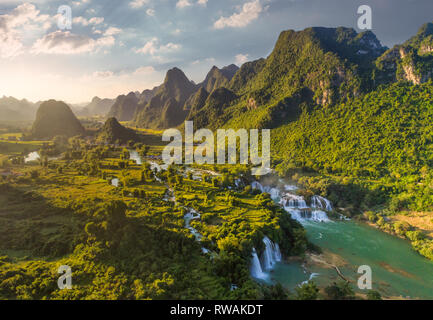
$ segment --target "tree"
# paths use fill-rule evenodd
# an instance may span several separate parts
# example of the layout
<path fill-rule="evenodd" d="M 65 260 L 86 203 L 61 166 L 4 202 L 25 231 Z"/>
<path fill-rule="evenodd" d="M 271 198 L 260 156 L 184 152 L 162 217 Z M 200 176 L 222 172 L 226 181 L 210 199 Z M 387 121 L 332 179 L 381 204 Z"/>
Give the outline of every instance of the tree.
<path fill-rule="evenodd" d="M 318 298 L 318 294 L 319 290 L 314 282 L 310 281 L 308 282 L 303 284 L 295 289 L 297 294 L 297 299 L 300 300 L 315 300 Z"/>
<path fill-rule="evenodd" d="M 338 283 L 335 282 L 331 285 L 325 288 L 325 292 L 329 300 L 349 300 L 354 298 L 354 292 L 352 288 L 350 286 L 349 282 L 343 281 L 342 281 Z"/>
<path fill-rule="evenodd" d="M 382 298 L 380 293 L 374 290 L 369 290 L 367 293 L 367 299 L 370 300 L 382 300 Z"/>
<path fill-rule="evenodd" d="M 107 217 L 107 220 L 109 224 L 109 228 L 114 231 L 124 226 L 126 222 L 126 215 L 127 205 L 122 201 L 118 200 L 114 200 L 105 205 L 104 209 Z"/>

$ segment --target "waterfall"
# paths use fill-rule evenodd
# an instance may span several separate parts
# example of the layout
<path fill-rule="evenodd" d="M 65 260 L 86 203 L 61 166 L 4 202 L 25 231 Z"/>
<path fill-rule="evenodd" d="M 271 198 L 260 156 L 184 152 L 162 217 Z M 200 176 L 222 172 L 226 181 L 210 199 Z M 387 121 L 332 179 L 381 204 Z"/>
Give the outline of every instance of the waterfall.
<path fill-rule="evenodd" d="M 323 209 L 328 211 L 332 211 L 333 210 L 331 202 L 327 199 L 323 197 L 315 195 L 311 199 L 311 206 L 312 208 Z"/>
<path fill-rule="evenodd" d="M 149 161 L 149 164 L 151 165 L 151 169 L 153 172 L 156 168 L 157 172 L 160 172 L 162 170 L 166 170 L 168 169 L 168 165 L 166 164 L 160 165 L 157 163 L 153 161 Z"/>
<path fill-rule="evenodd" d="M 281 200 L 280 203 L 281 204 L 286 208 L 295 208 L 304 209 L 308 208 L 308 207 L 305 200 L 302 196 L 298 196 L 290 193 L 286 193 Z"/>
<path fill-rule="evenodd" d="M 299 285 L 297 286 L 300 287 L 305 284 L 307 284 L 315 278 L 319 276 L 321 274 L 317 273 L 312 273 L 309 278 L 308 280 L 304 281 Z"/>
<path fill-rule="evenodd" d="M 321 222 L 329 222 L 330 220 L 324 210 L 329 211 L 333 210 L 331 202 L 327 199 L 316 195 L 311 198 L 311 209 L 307 204 L 304 198 L 300 196 L 291 193 L 287 193 L 281 198 L 280 203 L 283 207 L 285 211 L 290 213 L 293 219 L 302 222 L 306 220 Z"/>
<path fill-rule="evenodd" d="M 298 189 L 298 187 L 294 185 L 284 185 L 285 192 L 286 191 L 294 191 Z"/>
<path fill-rule="evenodd" d="M 275 200 L 279 199 L 280 195 L 280 191 L 276 188 L 272 188 L 266 187 L 267 190 L 265 191 L 268 192 L 270 195 L 272 200 L 277 201 Z"/>
<path fill-rule="evenodd" d="M 120 186 L 119 185 L 119 179 L 117 178 L 115 178 L 111 180 L 111 184 L 116 187 Z"/>
<path fill-rule="evenodd" d="M 265 192 L 264 187 L 257 181 L 253 181 L 251 185 L 252 189 L 256 189 L 261 191 L 262 193 Z"/>
<path fill-rule="evenodd" d="M 130 159 L 135 161 L 137 165 L 142 165 L 142 160 L 140 156 L 137 151 L 133 150 L 128 150 L 130 155 Z"/>
<path fill-rule="evenodd" d="M 319 210 L 303 209 L 305 210 L 295 209 L 297 208 L 284 207 L 285 211 L 291 214 L 292 219 L 302 222 L 307 221 L 305 220 L 320 222 L 330 222 L 330 220 L 327 215 L 326 212 Z"/>
<path fill-rule="evenodd" d="M 280 262 L 281 260 L 281 253 L 278 244 L 273 243 L 269 238 L 265 236 L 263 240 L 263 242 L 265 245 L 265 250 L 263 255 L 263 259 L 264 269 L 268 271 L 271 270 L 274 266 L 276 262 Z"/>
<path fill-rule="evenodd" d="M 200 219 L 201 217 L 200 213 L 199 213 L 193 209 L 188 209 L 189 211 L 184 215 L 185 226 L 195 238 L 196 241 L 200 242 L 203 237 L 204 236 L 197 231 L 199 230 L 197 230 L 190 225 L 191 220 Z M 211 251 L 203 247 L 201 249 L 204 254 L 209 253 Z"/>
<path fill-rule="evenodd" d="M 330 221 L 326 213 L 326 212 L 318 210 L 316 211 L 312 211 L 311 213 L 311 217 L 310 219 L 314 221 L 323 222 L 328 222 Z"/>
<path fill-rule="evenodd" d="M 264 186 L 257 181 L 253 181 L 251 185 L 252 189 L 260 190 L 263 193 L 269 193 L 271 197 L 274 201 L 280 198 L 280 190 L 276 188 L 274 188 L 270 186 Z"/>
<path fill-rule="evenodd" d="M 268 277 L 267 276 L 263 271 L 255 248 L 253 248 L 251 265 L 250 270 L 251 274 L 254 278 L 261 279 L 265 279 Z"/>
<path fill-rule="evenodd" d="M 39 152 L 35 151 L 30 153 L 24 158 L 25 163 L 26 163 L 39 160 L 40 158 Z"/>
<path fill-rule="evenodd" d="M 301 221 L 305 219 L 302 217 L 302 213 L 301 210 L 288 208 L 289 207 L 284 207 L 285 211 L 289 213 L 294 220 Z"/>

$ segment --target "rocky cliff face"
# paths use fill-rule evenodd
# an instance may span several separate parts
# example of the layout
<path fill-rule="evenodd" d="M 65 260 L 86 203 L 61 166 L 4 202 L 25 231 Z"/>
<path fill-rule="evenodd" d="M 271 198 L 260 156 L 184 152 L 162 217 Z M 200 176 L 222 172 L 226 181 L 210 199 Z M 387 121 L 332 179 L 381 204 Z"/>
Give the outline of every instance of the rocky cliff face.
<path fill-rule="evenodd" d="M 108 114 L 109 117 L 115 117 L 119 121 L 128 121 L 132 120 L 137 110 L 139 100 L 137 96 L 133 91 L 127 95 L 122 95 L 118 97 L 113 105 L 110 110 Z"/>
<path fill-rule="evenodd" d="M 432 78 L 433 72 L 433 23 L 428 23 L 420 28 L 417 34 L 402 45 L 398 45 L 384 53 L 376 62 L 377 69 L 375 76 L 377 84 L 385 83 L 389 83 L 397 81 L 408 81 L 416 85 L 427 82 Z"/>
<path fill-rule="evenodd" d="M 235 74 L 239 69 L 237 66 L 233 64 L 220 69 L 214 65 L 207 75 L 203 83 L 199 85 L 204 88 L 209 94 L 216 89 L 225 86 L 227 87 L 229 83 Z"/>
<path fill-rule="evenodd" d="M 137 126 L 151 128 L 165 128 L 176 127 L 184 121 L 189 111 L 183 109 L 186 101 L 199 87 L 190 81 L 181 70 L 177 68 L 173 68 L 167 72 L 167 74 L 163 84 L 159 88 L 155 95 L 147 104 L 139 105 L 134 121 Z"/>

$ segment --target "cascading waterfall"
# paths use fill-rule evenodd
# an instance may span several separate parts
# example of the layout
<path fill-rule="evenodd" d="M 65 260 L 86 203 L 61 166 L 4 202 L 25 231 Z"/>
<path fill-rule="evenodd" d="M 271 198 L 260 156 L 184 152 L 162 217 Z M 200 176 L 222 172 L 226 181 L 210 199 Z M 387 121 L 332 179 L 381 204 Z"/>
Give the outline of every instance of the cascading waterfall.
<path fill-rule="evenodd" d="M 263 261 L 264 269 L 268 271 L 273 269 L 274 266 L 276 262 L 280 262 L 281 260 L 281 252 L 279 246 L 273 242 L 267 237 L 265 236 L 263 240 L 263 242 L 265 245 L 265 250 L 263 256 Z"/>
<path fill-rule="evenodd" d="M 39 152 L 35 151 L 30 153 L 24 158 L 25 163 L 31 162 L 34 161 L 38 161 L 40 158 Z"/>
<path fill-rule="evenodd" d="M 305 200 L 302 196 L 295 195 L 290 193 L 286 193 L 283 197 L 280 202 L 285 208 L 289 208 L 306 209 L 308 208 L 307 204 Z"/>
<path fill-rule="evenodd" d="M 278 188 L 274 188 L 269 186 L 264 186 L 258 182 L 256 181 L 254 181 L 251 185 L 252 189 L 260 190 L 263 193 L 269 193 L 271 197 L 274 201 L 280 198 L 280 191 Z"/>
<path fill-rule="evenodd" d="M 316 210 L 311 212 L 311 220 L 321 222 L 328 222 L 330 221 L 325 211 Z"/>
<path fill-rule="evenodd" d="M 285 211 L 290 213 L 293 219 L 302 222 L 308 220 L 320 222 L 330 222 L 326 212 L 322 210 L 332 211 L 332 205 L 329 200 L 319 196 L 313 196 L 311 202 L 311 209 L 307 204 L 305 200 L 302 196 L 295 195 L 290 193 L 286 193 L 279 202 L 283 207 Z"/>
<path fill-rule="evenodd" d="M 134 150 L 128 150 L 130 155 L 130 159 L 135 161 L 137 165 L 142 165 L 142 160 L 138 152 Z"/>
<path fill-rule="evenodd" d="M 203 237 L 198 231 L 190 225 L 190 221 L 197 219 L 197 220 L 201 218 L 201 217 L 200 213 L 199 213 L 193 209 L 188 209 L 189 211 L 185 214 L 184 218 L 185 222 L 185 228 L 187 228 L 195 238 L 196 241 L 200 242 Z M 211 253 L 209 252 L 211 251 L 206 248 L 202 247 L 201 249 L 203 254 Z"/>
<path fill-rule="evenodd" d="M 311 198 L 311 206 L 312 208 L 323 209 L 328 211 L 332 211 L 333 209 L 331 202 L 327 199 L 323 197 L 316 195 Z"/>
<path fill-rule="evenodd" d="M 120 186 L 119 185 L 119 179 L 117 178 L 115 178 L 111 180 L 111 184 L 116 187 Z"/>
<path fill-rule="evenodd" d="M 284 187 L 285 191 L 294 191 L 298 189 L 298 187 L 294 185 L 285 185 Z"/>
<path fill-rule="evenodd" d="M 262 191 L 260 192 L 265 192 L 265 190 L 263 186 L 257 181 L 253 181 L 251 185 L 252 189 L 256 189 Z"/>
<path fill-rule="evenodd" d="M 268 192 L 270 195 L 272 200 L 276 201 L 276 200 L 280 198 L 280 191 L 276 188 L 271 188 L 265 192 Z"/>
<path fill-rule="evenodd" d="M 261 279 L 265 279 L 267 278 L 267 274 L 264 273 L 262 269 L 261 264 L 259 259 L 255 248 L 253 248 L 252 256 L 252 260 L 250 270 L 251 274 L 254 278 Z"/>
<path fill-rule="evenodd" d="M 255 248 L 253 248 L 251 266 L 250 270 L 251 274 L 254 278 L 262 279 L 266 279 L 270 276 L 267 272 L 271 272 L 277 262 L 281 262 L 282 258 L 281 252 L 278 244 L 275 243 L 265 236 L 263 242 L 265 245 L 265 249 L 261 258 L 259 258 L 257 252 Z"/>

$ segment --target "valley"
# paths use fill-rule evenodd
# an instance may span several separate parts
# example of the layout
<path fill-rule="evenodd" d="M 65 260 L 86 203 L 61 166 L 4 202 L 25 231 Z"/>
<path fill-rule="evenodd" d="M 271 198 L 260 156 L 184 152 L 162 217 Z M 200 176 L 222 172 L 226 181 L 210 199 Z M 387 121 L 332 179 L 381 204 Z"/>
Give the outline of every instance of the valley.
<path fill-rule="evenodd" d="M 153 88 L 119 95 L 116 99 L 94 98 L 79 111 L 62 101 L 51 100 L 35 103 L 9 98 L 2 99 L 7 107 L 26 106 L 27 116 L 15 116 L 15 121 L 35 121 L 19 126 L 8 118 L 0 134 L 0 299 L 201 300 L 272 300 L 433 299 L 433 225 L 433 111 L 432 52 L 433 24 L 427 23 L 409 40 L 390 49 L 382 45 L 371 31 L 358 33 L 351 28 L 312 28 L 282 31 L 269 57 L 244 63 L 240 66 L 212 67 L 202 82 L 194 83 L 177 67 L 169 68 L 162 84 Z M 213 134 L 205 155 L 198 144 L 205 135 L 193 138 L 193 129 L 261 131 L 263 136 L 247 140 L 263 146 L 239 155 L 242 164 L 232 163 L 233 154 L 219 158 L 219 145 Z M 72 268 L 73 289 L 63 291 L 57 287 L 58 269 L 63 264 Z M 373 288 L 367 291 L 357 287 L 359 266 L 372 268 Z M 176 143 L 182 147 L 174 165 L 165 162 L 165 148 Z M 259 149 L 268 171 L 263 176 L 253 170 Z M 233 139 L 234 151 L 242 153 L 242 139 Z M 191 161 L 190 155 L 195 152 L 202 162 Z M 269 158 L 265 142 L 268 136 L 270 141 Z M 166 137 L 165 128 L 177 134 Z"/>

